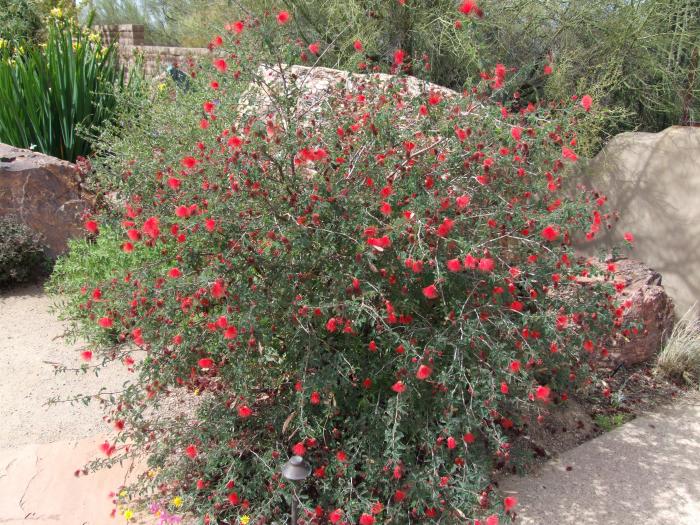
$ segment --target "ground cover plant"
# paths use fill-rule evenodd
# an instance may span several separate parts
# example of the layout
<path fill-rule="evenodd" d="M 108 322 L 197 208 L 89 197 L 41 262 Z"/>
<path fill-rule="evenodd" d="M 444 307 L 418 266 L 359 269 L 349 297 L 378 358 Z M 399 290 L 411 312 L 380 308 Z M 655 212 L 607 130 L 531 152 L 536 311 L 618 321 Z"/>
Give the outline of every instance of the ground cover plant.
<path fill-rule="evenodd" d="M 60 260 L 51 287 L 67 296 L 63 315 L 72 320 L 72 335 L 89 343 L 82 353 L 86 373 L 117 359 L 134 371 L 134 380 L 121 392 L 83 395 L 106 402 L 117 437 L 102 444 L 96 468 L 139 455 L 148 456 L 149 470 L 134 485 L 118 493 L 117 513 L 130 520 L 140 500 L 165 523 L 177 522 L 185 513 L 206 524 L 284 522 L 292 486 L 280 477 L 280 467 L 291 454 L 304 456 L 313 467 L 312 477 L 296 489 L 304 523 L 495 523 L 517 503 L 514 498 L 498 499 L 489 485 L 493 468 L 512 464 L 511 443 L 524 424 L 543 420 L 550 404 L 563 402 L 580 385 L 595 386 L 588 361 L 601 354 L 624 309 L 614 298 L 620 283 L 585 278 L 597 271 L 576 258 L 570 244 L 574 236 L 594 237 L 606 220 L 603 195 L 564 191 L 577 157 L 577 126 L 596 111 L 596 101 L 583 92 L 559 101 L 525 105 L 501 93 L 511 71 L 501 63 L 483 70 L 481 83 L 458 94 L 404 76 L 414 58 L 399 47 L 392 52 L 391 77 L 352 76 L 325 93 L 307 88 L 314 69 L 287 66 L 303 52 L 310 65 L 327 50 L 319 43 L 302 44 L 291 13 L 278 9 L 230 23 L 211 39 L 212 61 L 187 67 L 188 82 L 170 83 L 147 98 L 123 99 L 124 110 L 99 141 L 90 182 L 105 205 L 84 223 L 95 240 Z M 113 266 L 84 264 L 93 250 L 102 255 L 122 251 L 125 259 L 97 257 Z M 455 8 L 454 21 L 471 15 Z"/>

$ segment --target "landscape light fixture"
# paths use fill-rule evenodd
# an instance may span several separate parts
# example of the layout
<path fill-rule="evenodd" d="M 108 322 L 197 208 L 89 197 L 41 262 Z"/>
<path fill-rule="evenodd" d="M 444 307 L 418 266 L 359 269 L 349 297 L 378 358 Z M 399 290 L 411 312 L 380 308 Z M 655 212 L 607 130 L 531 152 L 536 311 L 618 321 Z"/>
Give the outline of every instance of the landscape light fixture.
<path fill-rule="evenodd" d="M 297 525 L 297 507 L 296 486 L 297 482 L 303 481 L 310 476 L 312 470 L 311 465 L 300 456 L 294 454 L 282 468 L 281 473 L 283 478 L 292 482 L 291 511 L 291 525 Z"/>

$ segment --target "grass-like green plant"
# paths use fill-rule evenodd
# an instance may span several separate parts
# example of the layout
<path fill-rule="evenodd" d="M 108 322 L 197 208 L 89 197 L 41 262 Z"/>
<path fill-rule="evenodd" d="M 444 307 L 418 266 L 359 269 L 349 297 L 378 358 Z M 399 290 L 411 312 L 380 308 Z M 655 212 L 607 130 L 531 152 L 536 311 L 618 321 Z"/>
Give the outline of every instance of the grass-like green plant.
<path fill-rule="evenodd" d="M 91 151 L 90 141 L 77 132 L 80 127 L 89 129 L 105 121 L 112 113 L 116 102 L 115 91 L 125 86 L 124 73 L 118 66 L 116 48 L 103 46 L 96 35 L 78 27 L 72 22 L 61 19 L 52 19 L 49 26 L 47 42 L 43 45 L 11 45 L 6 43 L 0 51 L 0 141 L 24 148 L 34 148 L 41 152 L 71 161 Z"/>
<path fill-rule="evenodd" d="M 697 306 L 693 306 L 678 322 L 658 358 L 656 369 L 658 373 L 667 378 L 692 385 L 700 385 L 700 320 L 698 313 Z"/>

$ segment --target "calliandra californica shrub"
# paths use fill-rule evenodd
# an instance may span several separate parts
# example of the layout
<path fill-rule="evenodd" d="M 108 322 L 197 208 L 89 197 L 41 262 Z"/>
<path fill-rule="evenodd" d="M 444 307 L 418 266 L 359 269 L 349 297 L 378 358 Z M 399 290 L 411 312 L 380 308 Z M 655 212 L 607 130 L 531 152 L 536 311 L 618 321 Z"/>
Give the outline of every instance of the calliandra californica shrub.
<path fill-rule="evenodd" d="M 134 499 L 148 500 L 163 520 L 192 514 L 201 523 L 284 523 L 291 486 L 280 477 L 280 468 L 291 454 L 304 456 L 313 467 L 312 476 L 297 489 L 303 523 L 464 523 L 487 516 L 491 525 L 516 502 L 488 496 L 492 468 L 511 464 L 511 443 L 531 417 L 545 417 L 549 404 L 563 402 L 580 384 L 592 382 L 588 360 L 601 351 L 619 316 L 612 283 L 580 285 L 576 278 L 594 272 L 576 259 L 569 242 L 577 234 L 593 237 L 605 221 L 604 198 L 580 191 L 574 199 L 562 187 L 576 158 L 576 126 L 596 105 L 589 96 L 514 110 L 491 102 L 509 72 L 500 64 L 483 74 L 484 82 L 458 95 L 400 75 L 406 56 L 399 48 L 393 53 L 395 77 L 355 75 L 326 94 L 302 89 L 313 69 L 285 67 L 285 57 L 299 52 L 290 14 L 277 11 L 233 24 L 213 40 L 215 58 L 192 69 L 188 83 L 180 83 L 126 110 L 134 121 L 107 131 L 94 164 L 93 187 L 111 196 L 112 204 L 86 221 L 86 228 L 99 239 L 101 230 L 122 231 L 113 242 L 129 254 L 149 253 L 107 278 L 92 279 L 88 270 L 83 285 L 61 290 L 69 294 L 65 315 L 74 319 L 73 335 L 87 341 L 84 370 L 118 359 L 134 370 L 134 379 L 120 394 L 100 395 L 119 434 L 104 443 L 96 468 L 138 455 L 148 455 L 149 472 L 120 495 L 117 511 L 129 519 Z M 190 412 L 180 417 L 170 401 L 184 397 Z"/>

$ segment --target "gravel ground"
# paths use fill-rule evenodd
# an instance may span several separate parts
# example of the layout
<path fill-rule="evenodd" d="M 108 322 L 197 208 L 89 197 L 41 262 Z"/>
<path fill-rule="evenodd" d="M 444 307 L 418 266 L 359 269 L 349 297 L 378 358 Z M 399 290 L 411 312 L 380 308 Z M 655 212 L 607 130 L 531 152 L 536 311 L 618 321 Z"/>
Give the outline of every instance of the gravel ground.
<path fill-rule="evenodd" d="M 101 372 L 99 377 L 68 372 L 55 375 L 53 367 L 47 362 L 58 362 L 70 367 L 78 367 L 80 363 L 77 345 L 68 345 L 61 337 L 66 327 L 50 311 L 52 301 L 43 292 L 41 286 L 35 285 L 0 293 L 0 368 L 2 375 L 0 386 L 0 449 L 16 447 L 26 444 L 37 444 L 81 438 L 109 432 L 109 426 L 103 421 L 100 407 L 96 402 L 89 405 L 63 403 L 47 406 L 48 399 L 59 396 L 63 398 L 79 394 L 97 393 L 102 386 L 117 390 L 130 375 L 120 363 L 114 364 Z"/>

